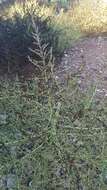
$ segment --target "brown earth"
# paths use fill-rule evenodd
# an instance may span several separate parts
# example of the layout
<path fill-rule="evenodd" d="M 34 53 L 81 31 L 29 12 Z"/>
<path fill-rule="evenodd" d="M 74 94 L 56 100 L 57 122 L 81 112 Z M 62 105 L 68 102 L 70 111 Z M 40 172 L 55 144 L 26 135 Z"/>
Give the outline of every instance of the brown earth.
<path fill-rule="evenodd" d="M 68 76 L 75 76 L 77 77 L 77 81 L 80 88 L 80 89 L 85 91 L 91 88 L 91 87 L 95 87 L 96 91 L 96 95 L 106 97 L 107 95 L 107 37 L 102 36 L 98 36 L 96 37 L 90 37 L 82 39 L 75 43 L 71 48 L 67 49 L 64 53 L 64 55 L 61 60 L 61 63 L 57 69 L 56 73 L 56 77 L 57 81 L 62 83 L 66 82 L 67 75 Z"/>

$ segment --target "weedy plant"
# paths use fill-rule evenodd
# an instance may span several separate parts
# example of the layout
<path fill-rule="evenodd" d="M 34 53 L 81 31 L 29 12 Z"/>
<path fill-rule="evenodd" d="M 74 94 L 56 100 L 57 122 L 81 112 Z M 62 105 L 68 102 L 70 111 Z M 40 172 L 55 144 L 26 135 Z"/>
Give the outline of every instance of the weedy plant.
<path fill-rule="evenodd" d="M 47 45 L 42 44 L 37 28 L 36 29 L 35 33 L 33 33 L 35 49 L 31 49 L 32 55 L 29 59 L 35 66 L 39 71 L 41 75 L 37 75 L 36 79 L 20 82 L 17 76 L 14 82 L 10 80 L 1 80 L 0 85 L 0 162 L 0 188 L 4 190 L 6 189 L 17 190 L 25 189 L 32 190 L 36 189 L 41 190 L 56 189 L 60 190 L 71 189 L 77 190 L 84 189 L 88 190 L 93 189 L 106 190 L 107 186 L 106 176 L 107 172 L 107 165 L 106 161 L 107 155 L 106 137 L 107 127 L 107 111 L 106 106 L 107 102 L 94 102 L 93 94 L 88 97 L 82 93 L 72 79 L 65 88 L 61 89 L 61 87 L 57 85 L 53 72 L 52 52 L 47 50 Z M 43 97 L 39 90 L 40 86 L 38 82 L 44 79 L 43 88 L 41 88 L 41 93 L 43 90 Z M 51 87 L 47 86 L 47 82 L 51 77 Z M 38 62 L 36 61 L 38 54 Z M 53 86 L 56 89 L 53 91 Z"/>

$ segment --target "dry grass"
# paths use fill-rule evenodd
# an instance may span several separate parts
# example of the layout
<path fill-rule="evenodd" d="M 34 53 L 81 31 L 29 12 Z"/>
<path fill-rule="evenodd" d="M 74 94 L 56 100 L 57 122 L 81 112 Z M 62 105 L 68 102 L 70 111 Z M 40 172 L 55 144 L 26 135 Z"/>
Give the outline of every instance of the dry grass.
<path fill-rule="evenodd" d="M 5 9 L 4 14 L 5 15 L 4 18 L 9 18 L 14 20 L 15 16 L 15 15 L 19 15 L 21 17 L 19 18 L 23 18 L 26 14 L 29 14 L 27 13 L 34 15 L 32 16 L 36 15 L 45 17 L 52 16 L 53 14 L 53 7 L 41 6 L 40 7 L 36 0 L 31 0 L 27 1 L 28 0 L 24 1 L 24 4 L 23 2 L 21 3 L 16 2 L 12 5 L 9 7 Z"/>
<path fill-rule="evenodd" d="M 88 0 L 81 0 L 79 4 L 74 7 L 73 10 L 69 11 L 68 14 L 69 19 L 71 19 L 71 21 L 79 27 L 82 32 L 89 33 L 103 33 L 107 32 L 107 3 L 102 0 L 103 1 L 94 0 L 96 1 Z"/>

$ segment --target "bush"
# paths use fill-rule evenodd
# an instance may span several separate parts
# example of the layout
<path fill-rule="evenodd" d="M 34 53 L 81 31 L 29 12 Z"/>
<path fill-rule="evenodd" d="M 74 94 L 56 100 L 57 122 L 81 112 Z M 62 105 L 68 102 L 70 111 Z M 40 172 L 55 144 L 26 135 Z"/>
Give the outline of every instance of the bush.
<path fill-rule="evenodd" d="M 79 38 L 80 36 L 78 29 L 73 26 L 71 22 L 68 25 L 68 17 L 67 13 L 61 12 L 60 12 L 58 16 L 55 11 L 52 7 L 39 6 L 36 2 L 32 1 L 26 1 L 23 3 L 16 3 L 12 5 L 5 9 L 4 13 L 1 15 L 0 30 L 0 45 L 1 43 L 0 52 L 0 59 L 1 65 L 4 65 L 4 68 L 8 69 L 8 71 L 14 72 L 19 70 L 21 71 L 29 61 L 28 60 L 29 50 L 28 50 L 30 46 L 31 49 L 33 45 L 32 42 L 32 32 L 34 31 L 32 23 L 32 17 L 40 33 L 43 43 L 48 44 L 48 46 L 53 48 L 53 53 L 55 57 L 60 56 L 66 47 L 70 46 L 72 41 Z"/>
<path fill-rule="evenodd" d="M 49 17 L 41 16 L 36 12 L 39 11 L 38 5 L 36 8 L 35 6 L 35 12 L 33 13 L 34 10 L 29 8 L 28 10 L 27 7 L 28 5 L 18 4 L 13 5 L 9 8 L 8 9 L 8 14 L 2 15 L 0 25 L 0 45 L 1 43 L 0 52 L 0 57 L 1 67 L 7 68 L 6 69 L 10 72 L 21 71 L 25 66 L 25 65 L 29 63 L 28 56 L 30 53 L 29 48 L 33 48 L 33 39 L 32 34 L 34 31 L 34 29 L 32 21 L 33 20 L 35 25 L 38 29 L 40 33 L 40 37 L 42 38 L 43 43 L 48 44 L 49 47 L 53 47 L 54 51 L 53 50 L 54 55 L 57 51 L 57 34 L 49 24 L 51 21 Z M 20 5 L 19 10 L 16 6 L 16 5 Z M 29 12 L 32 11 L 32 13 Z"/>
<path fill-rule="evenodd" d="M 21 70 L 28 62 L 29 48 L 33 46 L 33 42 L 32 33 L 34 29 L 33 30 L 32 17 L 33 16 L 29 15 L 22 18 L 22 19 L 17 15 L 15 18 L 14 22 L 11 20 L 10 19 L 6 20 L 1 20 L 0 27 L 1 34 L 0 37 L 0 45 L 1 43 L 0 52 L 0 61 L 2 65 L 8 69 L 8 71 L 14 71 Z M 49 47 L 54 46 L 52 47 L 57 46 L 57 36 L 50 26 L 48 26 L 49 19 L 42 20 L 42 19 L 37 16 L 34 19 L 35 24 L 38 28 L 40 32 L 43 43 L 45 43 L 49 45 Z M 55 50 L 54 53 L 56 53 Z M 55 42 L 56 40 L 56 44 Z"/>

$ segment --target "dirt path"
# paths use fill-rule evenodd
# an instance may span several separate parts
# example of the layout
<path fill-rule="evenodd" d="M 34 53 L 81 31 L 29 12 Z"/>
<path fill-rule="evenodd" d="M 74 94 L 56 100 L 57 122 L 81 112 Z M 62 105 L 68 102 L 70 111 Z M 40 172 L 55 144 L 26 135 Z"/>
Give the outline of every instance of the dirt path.
<path fill-rule="evenodd" d="M 103 37 L 99 36 L 99 37 L 87 38 L 83 39 L 78 42 L 77 42 L 70 48 L 64 52 L 64 56 L 62 58 L 61 63 L 58 69 L 57 68 L 56 76 L 57 80 L 61 82 L 66 80 L 66 76 L 71 75 L 76 75 L 78 78 L 78 83 L 81 89 L 85 91 L 91 87 L 93 86 L 96 87 L 96 95 L 101 96 L 107 96 L 107 37 Z"/>

